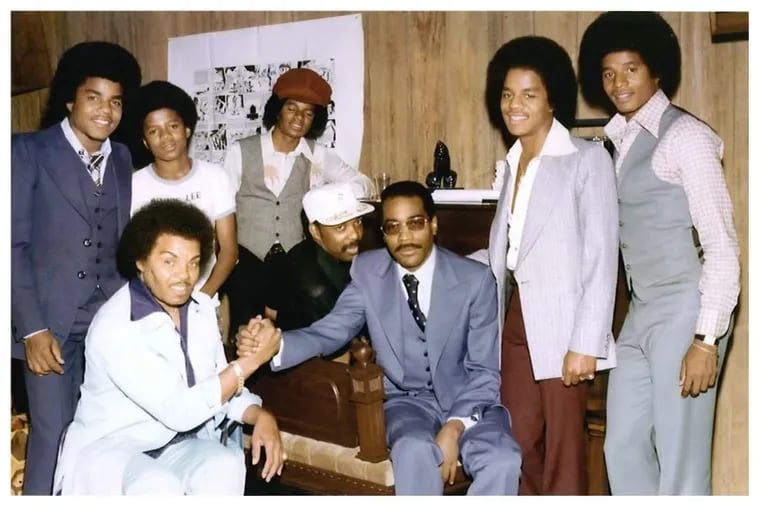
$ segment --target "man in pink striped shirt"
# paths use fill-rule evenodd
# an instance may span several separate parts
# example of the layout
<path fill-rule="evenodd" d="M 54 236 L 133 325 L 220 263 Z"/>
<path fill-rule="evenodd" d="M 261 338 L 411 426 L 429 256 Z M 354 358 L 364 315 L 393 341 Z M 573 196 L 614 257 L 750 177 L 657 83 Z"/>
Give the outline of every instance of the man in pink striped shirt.
<path fill-rule="evenodd" d="M 733 314 L 739 291 L 739 253 L 731 203 L 722 169 L 723 142 L 707 124 L 669 102 L 680 82 L 680 47 L 674 31 L 659 14 L 648 12 L 610 12 L 601 15 L 587 28 L 580 46 L 579 63 L 580 85 L 587 102 L 615 114 L 604 129 L 613 144 L 619 203 L 620 246 L 631 302 L 617 344 L 618 367 L 610 374 L 607 403 L 607 428 L 605 451 L 612 494 L 711 494 L 711 452 L 717 380 L 733 324 Z"/>

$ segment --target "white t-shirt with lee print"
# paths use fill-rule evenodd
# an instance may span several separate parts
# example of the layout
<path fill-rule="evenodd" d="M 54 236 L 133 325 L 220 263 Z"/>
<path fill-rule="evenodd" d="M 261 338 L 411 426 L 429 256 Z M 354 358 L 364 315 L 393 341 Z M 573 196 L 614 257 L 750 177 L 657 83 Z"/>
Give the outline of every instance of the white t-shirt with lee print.
<path fill-rule="evenodd" d="M 214 225 L 216 221 L 236 212 L 235 192 L 231 188 L 226 171 L 221 166 L 202 160 L 192 159 L 192 169 L 183 178 L 176 180 L 169 180 L 159 177 L 151 164 L 135 172 L 132 179 L 132 192 L 131 215 L 153 199 L 160 198 L 175 198 L 193 204 L 203 211 Z M 212 253 L 212 258 L 194 288 L 199 289 L 205 284 L 216 261 L 216 257 Z"/>

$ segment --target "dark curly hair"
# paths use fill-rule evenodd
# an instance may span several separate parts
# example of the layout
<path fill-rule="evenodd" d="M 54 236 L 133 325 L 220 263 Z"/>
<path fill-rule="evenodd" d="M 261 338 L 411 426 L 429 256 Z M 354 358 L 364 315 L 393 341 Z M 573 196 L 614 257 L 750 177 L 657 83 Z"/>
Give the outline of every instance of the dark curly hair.
<path fill-rule="evenodd" d="M 77 88 L 90 77 L 104 78 L 122 85 L 123 101 L 126 105 L 133 97 L 134 93 L 140 85 L 142 77 L 141 69 L 136 59 L 128 50 L 114 43 L 102 41 L 88 41 L 76 45 L 66 50 L 60 58 L 50 86 L 50 92 L 45 112 L 39 126 L 44 129 L 61 121 L 69 114 L 66 104 L 74 100 Z"/>
<path fill-rule="evenodd" d="M 142 166 L 154 161 L 155 157 L 142 143 L 143 135 L 143 124 L 146 118 L 150 113 L 165 108 L 175 111 L 181 118 L 185 126 L 190 129 L 192 137 L 198 120 L 198 115 L 192 98 L 181 88 L 167 81 L 155 80 L 144 85 L 137 91 L 133 119 L 134 124 L 132 129 L 135 138 L 130 145 L 133 151 L 132 156 L 135 162 L 140 161 Z"/>
<path fill-rule="evenodd" d="M 138 275 L 136 262 L 147 258 L 154 247 L 157 239 L 162 234 L 176 235 L 189 240 L 197 240 L 200 244 L 200 268 L 202 272 L 212 256 L 214 245 L 214 228 L 210 221 L 202 211 L 195 206 L 176 199 L 153 199 L 134 214 L 122 233 L 117 250 L 117 261 L 120 272 L 130 280 Z"/>
<path fill-rule="evenodd" d="M 501 110 L 501 100 L 506 74 L 513 68 L 531 69 L 539 75 L 547 91 L 548 100 L 554 111 L 554 117 L 568 129 L 574 126 L 577 103 L 577 85 L 571 60 L 567 52 L 558 44 L 549 38 L 538 36 L 525 36 L 513 39 L 500 47 L 494 55 L 488 65 L 485 99 L 491 124 L 500 130 L 509 145 L 513 139 L 506 127 Z"/>
<path fill-rule="evenodd" d="M 265 105 L 262 122 L 266 129 L 271 129 L 277 122 L 280 113 L 285 103 L 289 99 L 281 99 L 276 94 L 272 94 Z M 308 139 L 317 139 L 324 132 L 328 117 L 327 108 L 323 106 L 314 104 L 314 116 L 310 130 L 303 136 Z"/>
<path fill-rule="evenodd" d="M 678 39 L 672 28 L 660 14 L 653 12 L 606 12 L 597 17 L 586 30 L 581 40 L 578 63 L 581 92 L 590 105 L 602 108 L 609 113 L 615 113 L 616 109 L 605 92 L 602 83 L 602 59 L 611 52 L 630 51 L 638 53 L 652 75 L 659 78 L 659 86 L 668 98 L 672 98 L 679 86 L 681 77 L 681 57 Z"/>
<path fill-rule="evenodd" d="M 383 203 L 389 199 L 395 197 L 418 197 L 422 200 L 424 208 L 429 219 L 436 215 L 436 209 L 432 195 L 430 190 L 417 181 L 406 180 L 393 183 L 386 187 L 382 192 L 380 197 L 381 203 L 381 209 Z"/>

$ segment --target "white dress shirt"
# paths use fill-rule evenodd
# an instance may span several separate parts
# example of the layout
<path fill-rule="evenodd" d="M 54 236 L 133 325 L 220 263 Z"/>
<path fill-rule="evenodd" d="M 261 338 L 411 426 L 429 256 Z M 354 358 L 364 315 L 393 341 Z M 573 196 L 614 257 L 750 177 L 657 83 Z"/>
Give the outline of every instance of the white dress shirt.
<path fill-rule="evenodd" d="M 507 255 L 507 269 L 514 270 L 516 266 L 531 193 L 541 161 L 542 156 L 560 156 L 569 154 L 577 151 L 570 138 L 569 131 L 554 118 L 551 128 L 538 155 L 529 162 L 525 173 L 521 179 L 516 196 L 514 190 L 519 162 L 523 150 L 519 138 L 513 145 L 507 154 L 507 163 L 511 176 L 508 190 L 509 204 L 513 210 L 509 215 L 509 245 Z M 515 202 L 512 207 L 513 197 Z"/>
<path fill-rule="evenodd" d="M 344 162 L 334 150 L 330 149 L 319 143 L 315 143 L 313 151 L 309 148 L 306 138 L 301 138 L 295 149 L 288 153 L 276 152 L 272 139 L 272 130 L 260 135 L 262 156 L 264 167 L 264 179 L 267 187 L 276 197 L 282 191 L 291 173 L 296 158 L 302 154 L 311 162 L 310 184 L 311 188 L 330 182 L 349 182 L 357 198 L 372 196 L 372 183 L 368 177 Z M 229 146 L 226 152 L 223 165 L 228 174 L 232 188 L 236 191 L 240 188 L 242 173 L 242 153 L 239 142 L 236 141 Z"/>

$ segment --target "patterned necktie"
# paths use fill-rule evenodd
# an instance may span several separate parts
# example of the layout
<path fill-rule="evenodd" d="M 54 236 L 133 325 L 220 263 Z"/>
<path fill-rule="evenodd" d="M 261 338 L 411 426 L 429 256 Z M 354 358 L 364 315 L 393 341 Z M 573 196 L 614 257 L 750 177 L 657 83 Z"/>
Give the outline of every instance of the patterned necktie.
<path fill-rule="evenodd" d="M 407 274 L 403 276 L 402 280 L 406 288 L 408 295 L 408 304 L 416 323 L 420 329 L 424 332 L 426 323 L 426 318 L 420 308 L 418 298 L 418 288 L 419 282 L 415 276 L 411 274 Z"/>
<path fill-rule="evenodd" d="M 102 185 L 102 175 L 101 166 L 105 156 L 101 153 L 94 153 L 91 157 L 89 162 L 87 168 L 95 184 L 100 189 Z"/>

